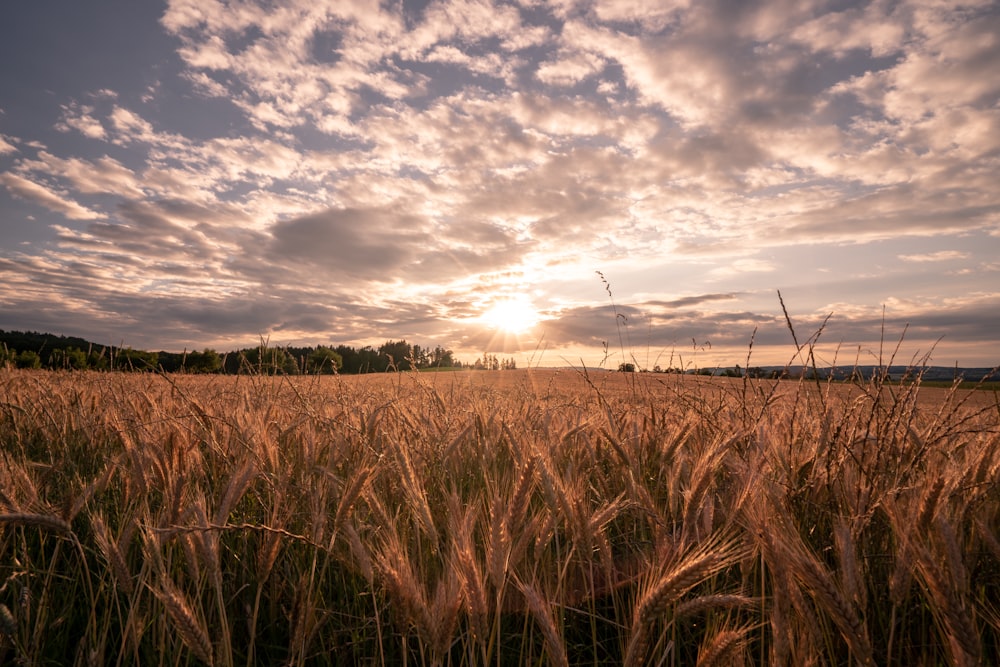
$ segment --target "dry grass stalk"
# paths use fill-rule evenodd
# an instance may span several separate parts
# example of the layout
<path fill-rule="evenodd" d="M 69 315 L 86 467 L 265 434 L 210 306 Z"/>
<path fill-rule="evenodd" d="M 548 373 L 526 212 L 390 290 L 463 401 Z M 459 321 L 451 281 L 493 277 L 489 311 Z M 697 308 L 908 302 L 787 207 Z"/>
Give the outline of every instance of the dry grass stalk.
<path fill-rule="evenodd" d="M 419 630 L 432 628 L 436 621 L 430 612 L 425 588 L 417 576 L 405 546 L 396 533 L 391 530 L 383 538 L 382 546 L 375 555 L 375 560 L 379 573 L 389 595 L 396 603 L 402 620 Z"/>
<path fill-rule="evenodd" d="M 432 654 L 432 663 L 438 665 L 443 664 L 454 639 L 458 622 L 460 611 L 463 605 L 463 587 L 458 578 L 445 575 L 438 579 L 428 610 L 428 614 L 425 620 L 425 625 L 422 630 L 429 640 Z"/>
<path fill-rule="evenodd" d="M 932 529 L 933 520 L 938 508 L 938 503 L 945 486 L 945 480 L 944 476 L 938 476 L 933 483 L 928 487 L 926 492 L 922 498 L 920 506 L 917 513 L 916 524 L 918 530 L 926 534 Z"/>
<path fill-rule="evenodd" d="M 491 581 L 497 592 L 502 592 L 506 586 L 508 566 L 512 547 L 508 534 L 504 527 L 504 520 L 507 514 L 502 510 L 503 500 L 498 491 L 494 491 L 490 503 L 490 530 L 486 544 L 488 557 L 487 556 L 488 573 Z"/>
<path fill-rule="evenodd" d="M 527 512 L 530 497 L 534 484 L 534 461 L 530 459 L 521 466 L 514 489 L 507 506 L 507 511 L 504 515 L 502 525 L 506 540 L 512 540 L 522 527 Z"/>
<path fill-rule="evenodd" d="M 638 618 L 644 623 L 664 614 L 671 605 L 685 593 L 729 564 L 731 559 L 721 550 L 717 552 L 706 550 L 701 550 L 684 558 L 681 562 L 665 571 L 641 597 L 637 605 Z"/>

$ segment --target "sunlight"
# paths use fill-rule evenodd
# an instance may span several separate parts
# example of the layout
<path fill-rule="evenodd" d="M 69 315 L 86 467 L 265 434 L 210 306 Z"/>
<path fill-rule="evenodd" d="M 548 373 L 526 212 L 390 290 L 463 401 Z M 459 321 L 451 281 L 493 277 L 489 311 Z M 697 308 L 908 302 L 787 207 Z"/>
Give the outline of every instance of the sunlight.
<path fill-rule="evenodd" d="M 483 313 L 480 319 L 487 326 L 513 334 L 521 334 L 527 332 L 539 322 L 539 313 L 527 297 L 506 297 L 495 300 L 491 306 Z"/>

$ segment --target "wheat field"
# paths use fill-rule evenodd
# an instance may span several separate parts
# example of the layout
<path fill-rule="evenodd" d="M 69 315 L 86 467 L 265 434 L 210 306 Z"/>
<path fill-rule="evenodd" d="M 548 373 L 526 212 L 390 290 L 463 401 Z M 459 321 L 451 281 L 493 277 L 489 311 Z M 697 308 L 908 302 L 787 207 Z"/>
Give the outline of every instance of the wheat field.
<path fill-rule="evenodd" d="M 995 392 L 888 385 L 877 379 L 851 384 L 612 373 L 569 369 L 295 378 L 0 371 L 0 663 L 103 665 L 973 665 L 996 664 L 1000 647 L 1000 407 Z"/>

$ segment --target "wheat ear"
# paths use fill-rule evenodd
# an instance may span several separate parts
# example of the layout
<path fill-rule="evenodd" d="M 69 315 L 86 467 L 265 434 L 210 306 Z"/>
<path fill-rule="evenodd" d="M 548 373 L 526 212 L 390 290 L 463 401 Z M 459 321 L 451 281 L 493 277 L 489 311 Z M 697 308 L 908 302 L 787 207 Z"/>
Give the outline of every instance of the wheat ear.
<path fill-rule="evenodd" d="M 696 667 L 727 667 L 737 663 L 735 653 L 742 648 L 744 635 L 749 629 L 745 628 L 741 630 L 721 630 L 713 635 L 699 650 L 697 660 Z"/>
<path fill-rule="evenodd" d="M 166 583 L 161 590 L 154 591 L 158 599 L 162 602 L 182 641 L 197 658 L 211 667 L 214 663 L 211 643 L 207 629 L 194 615 L 184 595 L 171 583 Z"/>
<path fill-rule="evenodd" d="M 545 639 L 547 649 L 549 654 L 550 664 L 568 667 L 569 663 L 565 649 L 565 644 L 560 637 L 553 618 L 550 604 L 544 600 L 535 588 L 530 585 L 522 585 L 521 589 L 527 603 L 528 607 L 540 628 Z"/>
<path fill-rule="evenodd" d="M 0 523 L 27 526 L 35 526 L 47 529 L 53 532 L 65 534 L 72 534 L 72 529 L 69 523 L 62 519 L 56 516 L 50 515 L 26 513 L 10 513 L 8 514 L 0 514 Z"/>

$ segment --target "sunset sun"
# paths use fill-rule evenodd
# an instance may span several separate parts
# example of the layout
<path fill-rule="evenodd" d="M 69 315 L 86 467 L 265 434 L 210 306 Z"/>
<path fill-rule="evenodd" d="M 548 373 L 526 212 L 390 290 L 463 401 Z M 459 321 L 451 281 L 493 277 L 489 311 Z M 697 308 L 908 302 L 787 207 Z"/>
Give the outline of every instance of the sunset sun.
<path fill-rule="evenodd" d="M 538 311 L 530 301 L 523 297 L 509 297 L 495 300 L 492 304 L 482 315 L 480 319 L 487 326 L 513 334 L 521 334 L 526 332 L 536 325 L 540 319 Z"/>

